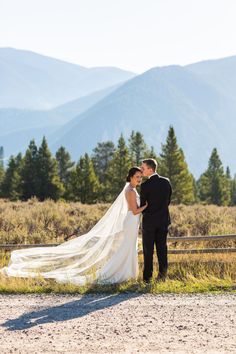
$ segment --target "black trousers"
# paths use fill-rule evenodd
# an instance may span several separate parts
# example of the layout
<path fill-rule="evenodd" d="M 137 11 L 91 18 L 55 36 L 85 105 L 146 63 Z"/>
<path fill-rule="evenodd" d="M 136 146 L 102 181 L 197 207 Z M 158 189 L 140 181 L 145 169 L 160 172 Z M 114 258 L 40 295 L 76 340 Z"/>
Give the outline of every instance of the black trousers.
<path fill-rule="evenodd" d="M 155 227 L 151 226 L 145 227 L 143 225 L 142 232 L 143 249 L 144 259 L 143 280 L 148 281 L 152 277 L 153 271 L 153 262 L 154 244 L 156 247 L 156 249 L 159 267 L 159 275 L 164 277 L 167 273 L 168 264 L 167 253 L 167 240 L 168 228 L 164 227 Z"/>

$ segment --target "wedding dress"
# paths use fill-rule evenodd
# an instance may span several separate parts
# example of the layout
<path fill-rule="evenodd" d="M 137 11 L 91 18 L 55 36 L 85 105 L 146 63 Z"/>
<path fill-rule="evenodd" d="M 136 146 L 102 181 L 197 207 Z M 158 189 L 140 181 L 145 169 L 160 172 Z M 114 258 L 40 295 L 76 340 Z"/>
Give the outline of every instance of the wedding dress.
<path fill-rule="evenodd" d="M 83 235 L 54 247 L 40 247 L 16 250 L 12 251 L 9 265 L 0 270 L 4 275 L 18 277 L 36 277 L 40 275 L 46 278 L 51 278 L 61 283 L 69 282 L 74 284 L 81 285 L 88 283 L 119 283 L 133 278 L 137 278 L 138 274 L 138 233 L 140 218 L 140 214 L 134 215 L 132 211 L 128 210 L 128 204 L 126 198 L 127 189 L 131 187 L 126 183 L 125 187 L 105 214 L 89 232 Z M 140 198 L 135 188 L 137 204 L 140 207 Z"/>

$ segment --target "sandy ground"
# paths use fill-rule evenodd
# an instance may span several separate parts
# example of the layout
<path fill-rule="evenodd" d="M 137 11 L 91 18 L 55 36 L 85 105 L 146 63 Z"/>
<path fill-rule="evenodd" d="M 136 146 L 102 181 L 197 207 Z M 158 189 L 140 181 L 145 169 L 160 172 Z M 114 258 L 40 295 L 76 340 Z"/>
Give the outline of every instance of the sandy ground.
<path fill-rule="evenodd" d="M 0 353 L 123 353 L 232 353 L 236 353 L 236 294 L 212 295 L 172 295 L 121 294 L 117 295 L 22 295 L 0 295 Z"/>

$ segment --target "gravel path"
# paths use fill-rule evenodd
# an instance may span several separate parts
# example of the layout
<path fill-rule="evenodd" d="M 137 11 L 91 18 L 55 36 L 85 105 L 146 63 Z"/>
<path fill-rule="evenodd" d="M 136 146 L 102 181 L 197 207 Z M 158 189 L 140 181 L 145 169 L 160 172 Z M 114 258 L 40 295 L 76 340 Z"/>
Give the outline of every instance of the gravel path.
<path fill-rule="evenodd" d="M 166 295 L 136 294 L 120 294 L 113 295 L 0 295 L 0 353 L 125 353 L 236 353 L 236 294 L 212 295 Z"/>

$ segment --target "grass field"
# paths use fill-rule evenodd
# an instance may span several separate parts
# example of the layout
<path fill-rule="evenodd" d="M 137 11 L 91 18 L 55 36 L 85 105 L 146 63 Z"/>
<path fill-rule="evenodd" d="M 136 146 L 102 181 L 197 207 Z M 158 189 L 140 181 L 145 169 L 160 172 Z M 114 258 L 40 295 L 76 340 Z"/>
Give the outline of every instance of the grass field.
<path fill-rule="evenodd" d="M 0 199 L 0 243 L 28 243 L 32 244 L 39 243 L 59 243 L 87 232 L 102 216 L 108 208 L 109 204 L 84 205 L 80 203 L 55 202 L 50 200 L 43 202 L 38 202 L 37 199 L 32 199 L 26 202 L 11 202 Z M 224 207 L 196 205 L 191 206 L 179 205 L 170 207 L 172 223 L 170 229 L 170 236 L 208 235 L 234 233 L 236 232 L 236 207 Z"/>
<path fill-rule="evenodd" d="M 44 292 L 67 293 L 108 292 L 121 292 L 132 291 L 158 293 L 163 292 L 181 293 L 204 292 L 235 291 L 236 273 L 236 253 L 229 254 L 169 255 L 170 266 L 167 281 L 163 283 L 153 282 L 147 286 L 141 281 L 142 269 L 142 258 L 140 254 L 140 276 L 138 281 L 131 281 L 117 285 L 102 286 L 96 285 L 89 285 L 81 287 L 70 284 L 59 284 L 52 280 L 46 280 L 42 278 L 33 279 L 15 278 L 7 278 L 0 275 L 0 293 L 40 293 Z M 11 243 L 59 243 L 87 232 L 101 217 L 109 206 L 108 204 L 84 205 L 77 203 L 54 202 L 49 200 L 41 203 L 35 199 L 25 202 L 12 202 L 0 200 L 0 244 Z M 207 235 L 236 233 L 236 208 L 198 205 L 190 206 L 179 205 L 171 207 L 172 224 L 170 230 L 170 236 Z M 179 248 L 226 247 L 236 246 L 234 241 L 218 241 L 213 243 L 209 242 L 176 244 L 172 242 L 170 246 Z M 0 267 L 7 265 L 9 258 L 9 253 L 1 252 L 0 257 Z"/>
<path fill-rule="evenodd" d="M 108 293 L 133 291 L 156 293 L 185 293 L 208 292 L 236 291 L 236 254 L 226 255 L 217 255 L 169 255 L 169 269 L 168 278 L 165 283 L 156 283 L 154 279 L 150 285 L 146 285 L 141 281 L 142 269 L 142 256 L 140 256 L 140 275 L 137 281 L 132 280 L 118 285 L 98 285 L 76 286 L 72 284 L 58 284 L 53 280 L 43 279 L 42 277 L 36 278 L 8 278 L 0 275 L 0 293 L 79 293 L 110 292 Z M 6 265 L 8 261 L 9 255 L 2 254 L 0 262 L 2 266 Z M 156 271 L 154 277 L 156 276 Z"/>

